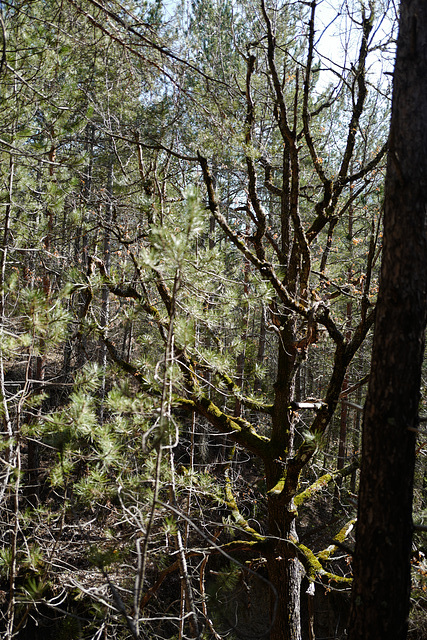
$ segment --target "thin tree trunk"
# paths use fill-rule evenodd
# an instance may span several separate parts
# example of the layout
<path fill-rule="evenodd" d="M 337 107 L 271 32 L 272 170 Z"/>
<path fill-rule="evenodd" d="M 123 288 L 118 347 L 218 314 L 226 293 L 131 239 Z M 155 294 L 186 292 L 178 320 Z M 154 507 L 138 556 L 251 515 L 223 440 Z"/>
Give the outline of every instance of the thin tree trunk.
<path fill-rule="evenodd" d="M 107 201 L 105 205 L 105 223 L 103 245 L 103 259 L 106 272 L 109 274 L 111 261 L 111 245 L 110 247 L 111 235 L 110 226 L 112 219 L 113 206 L 112 202 L 113 174 L 112 159 L 110 159 L 110 163 L 108 168 L 107 185 L 106 193 Z M 106 389 L 107 353 L 107 347 L 101 339 L 100 350 L 100 365 L 102 369 L 101 395 L 100 412 L 100 420 L 103 421 L 104 405 L 104 401 Z M 108 331 L 109 316 L 110 312 L 109 297 L 109 289 L 105 285 L 102 290 L 102 298 L 100 324 L 106 335 Z"/>
<path fill-rule="evenodd" d="M 0 504 L 2 504 L 13 468 L 14 445 L 13 440 L 13 428 L 9 409 L 8 398 L 5 385 L 5 375 L 3 355 L 1 352 L 0 357 L 0 389 L 2 409 L 2 425 L 3 437 L 9 443 L 5 446 L 3 455 L 6 463 L 4 466 L 4 474 L 1 481 L 0 492 Z M 13 188 L 14 178 L 14 157 L 12 153 L 9 158 L 9 188 L 8 201 L 5 208 L 5 216 L 4 220 L 2 244 L 0 248 L 0 337 L 3 341 L 3 335 L 5 330 L 6 310 L 6 290 L 5 286 L 6 282 L 6 266 L 8 251 Z"/>
<path fill-rule="evenodd" d="M 345 398 L 341 401 L 340 424 L 339 441 L 338 448 L 337 469 L 339 470 L 344 467 L 346 460 L 347 438 L 348 408 L 347 399 Z M 352 314 L 353 308 L 351 298 L 348 298 L 346 309 L 346 339 L 351 340 L 351 334 Z M 348 226 L 348 236 L 350 243 L 350 255 L 352 261 L 353 214 L 353 204 L 349 206 Z M 340 490 L 342 485 L 342 477 L 340 476 L 336 482 L 336 487 L 334 499 L 338 507 Z M 349 375 L 347 370 L 345 375 L 342 387 L 342 392 L 347 391 L 349 384 Z M 348 270 L 348 282 L 350 283 L 354 275 L 351 261 Z M 350 184 L 350 193 L 353 188 L 353 184 Z"/>

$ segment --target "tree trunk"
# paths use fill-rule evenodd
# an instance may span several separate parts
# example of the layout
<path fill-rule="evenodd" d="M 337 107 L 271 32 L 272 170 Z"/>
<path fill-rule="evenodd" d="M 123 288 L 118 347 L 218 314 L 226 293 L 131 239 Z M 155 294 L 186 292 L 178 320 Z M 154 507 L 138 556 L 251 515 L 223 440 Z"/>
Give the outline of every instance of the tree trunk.
<path fill-rule="evenodd" d="M 427 202 L 427 3 L 423 0 L 402 0 L 400 28 L 394 79 L 394 89 L 385 198 L 384 229 L 384 248 L 374 341 L 372 367 L 364 419 L 357 539 L 354 564 L 354 580 L 349 640 L 404 640 L 407 634 L 410 588 L 410 563 L 412 528 L 412 497 L 415 454 L 415 431 L 417 426 L 427 298 L 427 243 L 426 224 Z"/>
<path fill-rule="evenodd" d="M 112 199 L 113 197 L 113 171 L 112 160 L 110 157 L 108 168 L 107 181 L 105 211 L 105 223 L 103 243 L 103 260 L 106 271 L 109 275 L 111 262 L 111 231 L 110 226 L 112 221 L 113 209 Z M 100 417 L 101 423 L 104 416 L 104 404 L 106 392 L 107 356 L 107 348 L 103 340 L 100 340 L 100 348 L 99 361 L 102 371 Z M 108 333 L 108 326 L 110 318 L 110 309 L 109 290 L 107 286 L 103 286 L 102 291 L 102 299 L 100 321 L 100 325 L 107 336 Z"/>
<path fill-rule="evenodd" d="M 300 600 L 301 584 L 304 573 L 303 568 L 293 552 L 294 547 L 290 541 L 297 542 L 295 523 L 296 511 L 293 507 L 293 503 L 286 505 L 280 496 L 271 496 L 268 500 L 270 528 L 271 535 L 279 538 L 274 548 L 274 552 L 267 556 L 267 562 L 269 579 L 276 590 L 272 595 L 270 607 L 272 628 L 270 634 L 270 640 L 301 640 L 301 612 Z"/>
<path fill-rule="evenodd" d="M 295 519 L 297 514 L 293 501 L 293 496 L 283 491 L 278 494 L 268 493 L 269 535 L 274 539 L 274 549 L 267 557 L 269 578 L 276 591 L 272 596 L 270 608 L 272 628 L 270 634 L 270 640 L 301 640 L 300 592 L 303 575 L 302 564 L 295 558 L 295 547 L 293 543 L 297 542 Z M 286 462 L 293 454 L 294 425 L 289 409 L 294 392 L 295 371 L 294 320 L 285 313 L 281 318 L 281 340 L 279 344 L 279 352 L 274 408 L 272 418 L 272 431 L 273 457 L 266 466 L 266 482 L 268 490 L 272 489 L 285 474 Z"/>
<path fill-rule="evenodd" d="M 261 367 L 264 363 L 265 354 L 266 338 L 266 331 L 265 310 L 262 306 L 259 328 L 258 340 L 257 361 Z M 259 393 L 263 390 L 261 377 L 256 374 L 254 382 L 254 391 Z"/>
<path fill-rule="evenodd" d="M 343 469 L 346 463 L 347 443 L 347 437 L 348 409 L 347 398 L 344 397 L 341 401 L 340 421 L 340 425 L 338 446 L 337 469 Z M 353 268 L 352 244 L 353 234 L 353 205 L 351 204 L 349 208 L 348 217 L 348 235 L 350 246 L 350 252 L 351 258 L 347 275 L 349 284 L 354 277 Z M 346 340 L 351 341 L 353 307 L 351 298 L 348 298 L 346 308 Z M 336 479 L 336 487 L 334 496 L 335 506 L 339 507 L 340 493 L 342 485 L 342 476 Z M 349 372 L 347 371 L 345 375 L 342 387 L 342 392 L 347 391 L 349 384 Z M 350 194 L 354 188 L 350 183 Z"/>

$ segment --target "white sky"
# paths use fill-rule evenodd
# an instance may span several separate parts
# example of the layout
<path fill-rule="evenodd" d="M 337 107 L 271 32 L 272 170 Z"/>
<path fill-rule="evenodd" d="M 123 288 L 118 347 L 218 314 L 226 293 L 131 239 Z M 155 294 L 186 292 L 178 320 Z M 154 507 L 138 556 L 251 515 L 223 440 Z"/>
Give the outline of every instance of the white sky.
<path fill-rule="evenodd" d="M 368 59 L 368 68 L 372 76 L 370 80 L 377 82 L 385 71 L 389 79 L 394 67 L 395 48 L 390 43 L 385 47 L 386 42 L 390 40 L 390 36 L 397 37 L 397 5 L 400 0 L 318 0 L 315 23 L 316 35 L 316 50 L 322 61 L 322 68 L 334 69 L 340 76 L 344 68 L 350 72 L 351 63 L 356 61 L 360 43 L 360 27 L 355 22 L 360 22 L 362 6 L 369 15 L 369 5 L 373 4 L 375 8 L 375 15 L 374 28 L 371 34 L 370 47 L 377 47 L 370 55 Z M 334 73 L 324 73 L 318 85 L 318 89 L 322 89 L 331 82 L 336 83 L 339 79 Z M 167 18 L 172 16 L 180 0 L 164 0 L 164 10 Z M 265 0 L 267 5 L 277 9 L 281 6 L 292 3 L 298 6 L 299 0 Z M 191 0 L 186 1 L 191 11 Z M 299 6 L 308 5 L 307 1 Z"/>
<path fill-rule="evenodd" d="M 361 14 L 361 6 L 365 4 L 367 16 L 369 12 L 369 3 L 358 0 L 320 0 L 316 13 L 316 29 L 317 51 L 323 58 L 325 67 L 332 67 L 339 73 L 343 67 L 349 69 L 350 63 L 356 59 L 360 43 L 360 29 L 355 21 L 360 22 Z M 378 8 L 375 16 L 374 27 L 371 33 L 370 48 L 375 48 L 370 54 L 368 60 L 368 68 L 373 77 L 378 78 L 383 72 L 392 73 L 394 66 L 395 47 L 390 41 L 391 36 L 394 40 L 397 36 L 397 12 L 394 0 L 377 0 L 376 4 Z"/>

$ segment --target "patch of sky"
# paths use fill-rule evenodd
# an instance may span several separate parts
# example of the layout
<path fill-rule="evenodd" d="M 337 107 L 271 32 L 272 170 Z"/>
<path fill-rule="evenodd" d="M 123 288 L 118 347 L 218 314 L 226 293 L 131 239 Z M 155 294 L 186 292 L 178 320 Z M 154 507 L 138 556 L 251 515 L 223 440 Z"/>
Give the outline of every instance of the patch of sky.
<path fill-rule="evenodd" d="M 388 84 L 393 73 L 397 36 L 398 14 L 396 0 L 320 0 L 317 5 L 315 21 L 315 51 L 320 62 L 319 83 L 318 89 L 322 89 L 331 84 L 337 86 L 353 72 L 360 48 L 362 35 L 362 24 L 363 16 L 368 19 L 372 14 L 373 24 L 368 43 L 367 74 L 367 81 L 376 84 Z"/>

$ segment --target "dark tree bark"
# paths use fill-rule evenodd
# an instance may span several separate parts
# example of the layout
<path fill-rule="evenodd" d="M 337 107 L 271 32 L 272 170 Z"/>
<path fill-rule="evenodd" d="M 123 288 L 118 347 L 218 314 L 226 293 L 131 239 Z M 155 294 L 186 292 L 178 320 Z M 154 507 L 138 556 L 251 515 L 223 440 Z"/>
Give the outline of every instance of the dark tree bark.
<path fill-rule="evenodd" d="M 349 639 L 354 640 L 401 640 L 406 639 L 410 589 L 410 561 L 412 530 L 412 500 L 415 451 L 415 430 L 417 426 L 427 300 L 427 125 L 427 3 L 423 0 L 402 0 L 400 26 L 394 81 L 394 88 L 385 198 L 384 229 L 384 247 L 374 340 L 372 368 L 364 418 L 359 507 Z"/>

